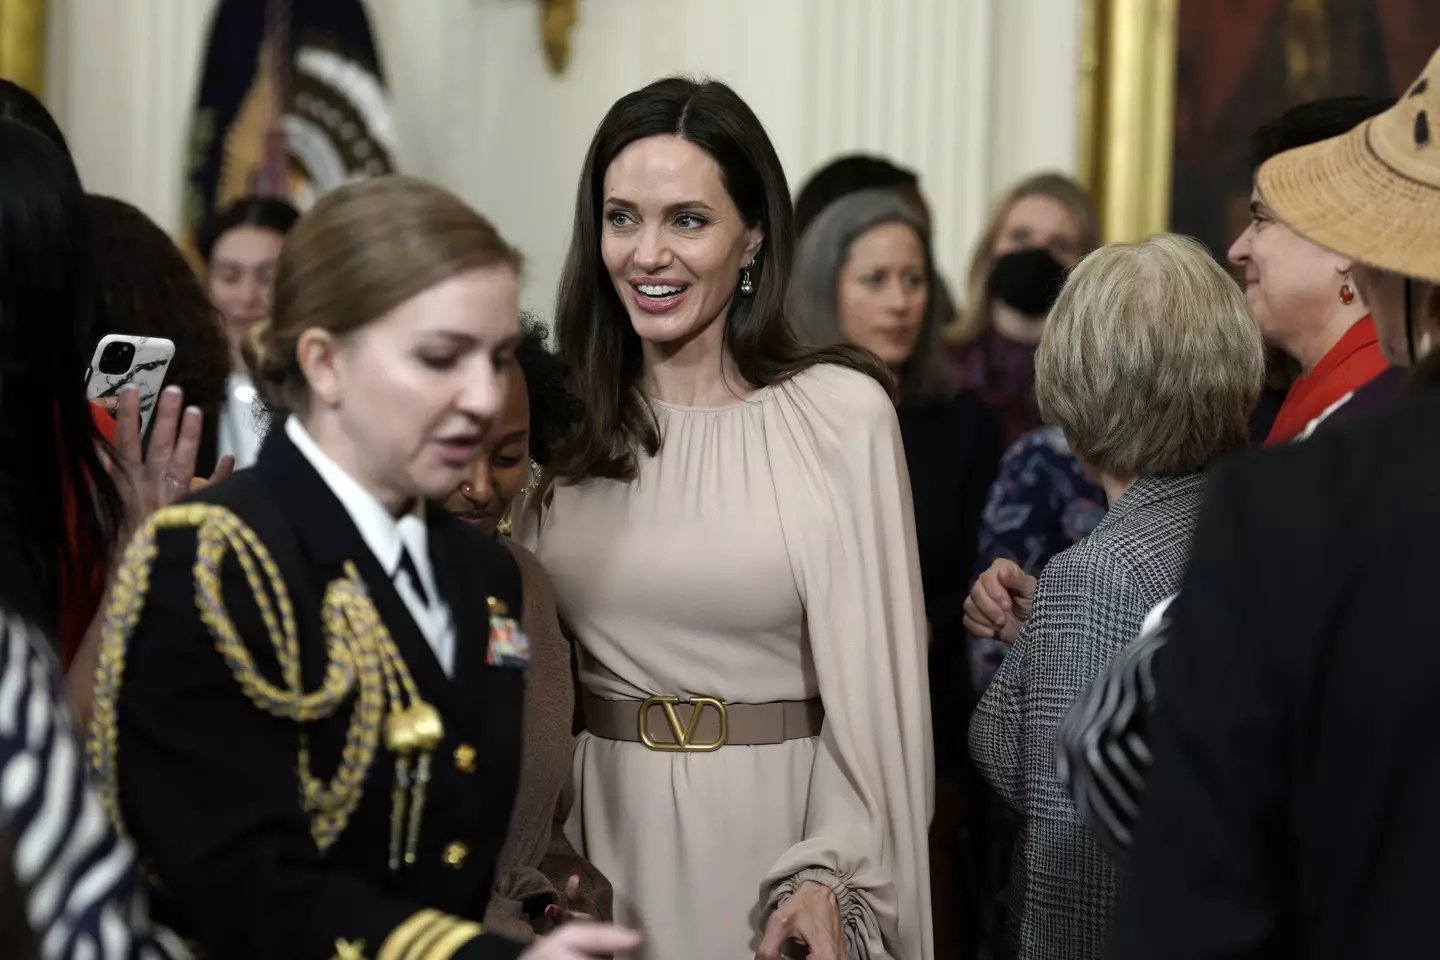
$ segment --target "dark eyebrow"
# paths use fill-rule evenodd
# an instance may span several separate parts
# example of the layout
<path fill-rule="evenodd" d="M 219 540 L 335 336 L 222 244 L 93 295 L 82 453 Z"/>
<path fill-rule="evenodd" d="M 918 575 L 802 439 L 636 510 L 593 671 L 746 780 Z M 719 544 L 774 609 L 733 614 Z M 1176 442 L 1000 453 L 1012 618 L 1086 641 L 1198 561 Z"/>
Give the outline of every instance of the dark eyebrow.
<path fill-rule="evenodd" d="M 714 214 L 714 210 L 711 206 L 700 200 L 688 200 L 667 205 L 664 209 L 667 216 L 684 211 L 697 211 Z M 623 198 L 610 196 L 605 199 L 605 206 L 619 207 L 629 209 L 635 209 L 635 204 Z"/>
<path fill-rule="evenodd" d="M 1262 201 L 1256 200 L 1252 200 L 1249 205 L 1250 214 L 1255 217 L 1265 217 L 1270 216 L 1270 212 L 1268 208 Z"/>

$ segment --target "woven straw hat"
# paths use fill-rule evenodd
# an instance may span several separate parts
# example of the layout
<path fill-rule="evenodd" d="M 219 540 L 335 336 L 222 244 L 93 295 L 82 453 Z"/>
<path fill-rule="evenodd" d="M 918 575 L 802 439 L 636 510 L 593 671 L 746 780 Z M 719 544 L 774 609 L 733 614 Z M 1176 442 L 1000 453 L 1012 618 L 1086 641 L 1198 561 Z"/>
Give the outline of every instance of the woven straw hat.
<path fill-rule="evenodd" d="M 1259 192 L 1276 217 L 1304 237 L 1343 256 L 1400 275 L 1440 283 L 1440 53 L 1436 52 L 1420 77 L 1391 109 L 1370 119 L 1345 135 L 1280 154 L 1261 166 L 1257 180 Z"/>

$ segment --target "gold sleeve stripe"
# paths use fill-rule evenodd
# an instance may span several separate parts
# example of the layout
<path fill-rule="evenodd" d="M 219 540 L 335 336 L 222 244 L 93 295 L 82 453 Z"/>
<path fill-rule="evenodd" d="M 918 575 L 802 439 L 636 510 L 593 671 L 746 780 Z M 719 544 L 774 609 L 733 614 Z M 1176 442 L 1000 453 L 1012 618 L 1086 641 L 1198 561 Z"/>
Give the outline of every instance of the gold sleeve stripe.
<path fill-rule="evenodd" d="M 453 919 L 433 909 L 426 909 L 418 912 L 410 917 L 393 930 L 383 943 L 378 956 L 378 960 L 402 960 L 412 952 L 411 948 L 429 931 L 431 927 L 446 921 L 453 922 Z"/>
<path fill-rule="evenodd" d="M 456 922 L 442 933 L 416 960 L 449 960 L 465 944 L 482 935 L 483 929 L 479 924 L 468 922 Z"/>
<path fill-rule="evenodd" d="M 411 942 L 406 951 L 403 960 L 419 960 L 428 956 L 434 944 L 440 940 L 452 927 L 460 922 L 456 919 L 446 915 L 442 920 L 427 927 L 422 935 Z"/>

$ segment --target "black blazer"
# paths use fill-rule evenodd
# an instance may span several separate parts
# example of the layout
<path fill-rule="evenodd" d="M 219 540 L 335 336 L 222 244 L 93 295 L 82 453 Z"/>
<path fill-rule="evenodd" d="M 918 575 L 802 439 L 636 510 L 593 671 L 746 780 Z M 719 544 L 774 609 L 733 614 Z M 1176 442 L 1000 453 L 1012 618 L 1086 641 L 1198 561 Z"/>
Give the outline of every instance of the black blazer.
<path fill-rule="evenodd" d="M 968 593 L 976 555 L 979 526 L 989 489 L 995 478 L 1003 451 L 999 419 L 974 390 L 962 390 L 945 403 L 923 406 L 901 405 L 897 412 L 913 496 L 917 539 L 926 612 L 936 642 L 963 643 L 963 603 Z"/>
<path fill-rule="evenodd" d="M 962 390 L 945 403 L 922 406 L 902 404 L 897 411 L 913 497 L 917 540 L 926 613 L 932 640 L 929 656 L 931 712 L 937 773 L 943 780 L 972 774 L 963 736 L 977 697 L 971 680 L 962 619 L 977 550 L 978 530 L 988 491 L 996 475 L 1003 450 L 999 418 L 974 390 Z"/>
<path fill-rule="evenodd" d="M 1440 394 L 1406 400 L 1365 420 L 1316 433 L 1310 440 L 1265 451 L 1218 469 L 1210 483 L 1183 589 L 1170 609 L 1170 640 L 1157 660 L 1151 742 L 1154 761 L 1110 938 L 1112 958 L 1368 958 L 1433 954 L 1436 854 L 1440 849 L 1440 743 L 1435 720 L 1440 697 L 1440 640 L 1436 630 L 1440 502 L 1434 491 L 1440 468 Z"/>
<path fill-rule="evenodd" d="M 257 466 L 203 492 L 197 500 L 226 507 L 242 520 L 267 548 L 287 586 L 297 622 L 304 689 L 320 688 L 326 662 L 321 630 L 321 603 L 326 588 L 352 560 L 423 698 L 439 710 L 446 730 L 434 762 L 415 864 L 392 875 L 388 865 L 394 764 L 381 738 L 357 808 L 334 846 L 320 854 L 301 806 L 296 767 L 303 736 L 300 725 L 262 711 L 244 694 L 197 613 L 195 576 L 197 536 L 193 528 L 161 531 L 144 613 L 129 642 L 118 703 L 118 784 L 123 820 L 157 874 L 164 897 L 157 914 L 216 958 L 327 958 L 337 954 L 337 940 L 363 944 L 363 956 L 375 957 L 391 933 L 420 937 L 426 920 L 402 926 L 424 907 L 476 922 L 483 918 L 518 778 L 524 680 L 521 670 L 485 664 L 490 627 L 487 597 L 495 597 L 517 615 L 522 608 L 520 574 L 508 551 L 432 504 L 427 513 L 430 549 L 439 587 L 454 615 L 457 644 L 454 677 L 447 677 L 397 592 L 336 497 L 282 429 L 268 437 Z M 279 685 L 279 665 L 246 578 L 231 551 L 222 565 L 223 592 L 229 615 L 262 675 Z M 314 774 L 326 783 L 338 766 L 355 698 L 353 693 L 333 716 L 304 726 Z M 513 959 L 521 947 L 487 935 L 466 943 L 455 957 Z"/>

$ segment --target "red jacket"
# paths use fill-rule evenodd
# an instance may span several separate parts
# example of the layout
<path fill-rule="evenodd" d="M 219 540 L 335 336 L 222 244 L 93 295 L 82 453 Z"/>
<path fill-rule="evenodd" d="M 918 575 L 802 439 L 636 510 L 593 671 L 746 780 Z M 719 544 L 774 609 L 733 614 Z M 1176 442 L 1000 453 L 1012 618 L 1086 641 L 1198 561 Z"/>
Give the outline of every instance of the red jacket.
<path fill-rule="evenodd" d="M 79 542 L 77 506 L 72 497 L 67 504 L 69 535 L 72 549 L 76 551 L 86 578 L 78 582 L 68 577 L 62 580 L 61 601 L 57 631 L 57 641 L 62 667 L 68 669 L 102 600 L 108 558 L 87 555 L 93 548 Z M 96 429 L 107 442 L 113 444 L 115 439 L 115 422 L 111 414 L 102 408 L 92 404 L 90 408 Z"/>
<path fill-rule="evenodd" d="M 1310 422 L 1343 397 L 1388 369 L 1390 365 L 1379 351 L 1378 338 L 1372 318 L 1367 316 L 1355 324 L 1325 355 L 1312 371 L 1295 382 L 1288 392 L 1265 442 L 1266 447 L 1289 442 L 1302 432 Z"/>

